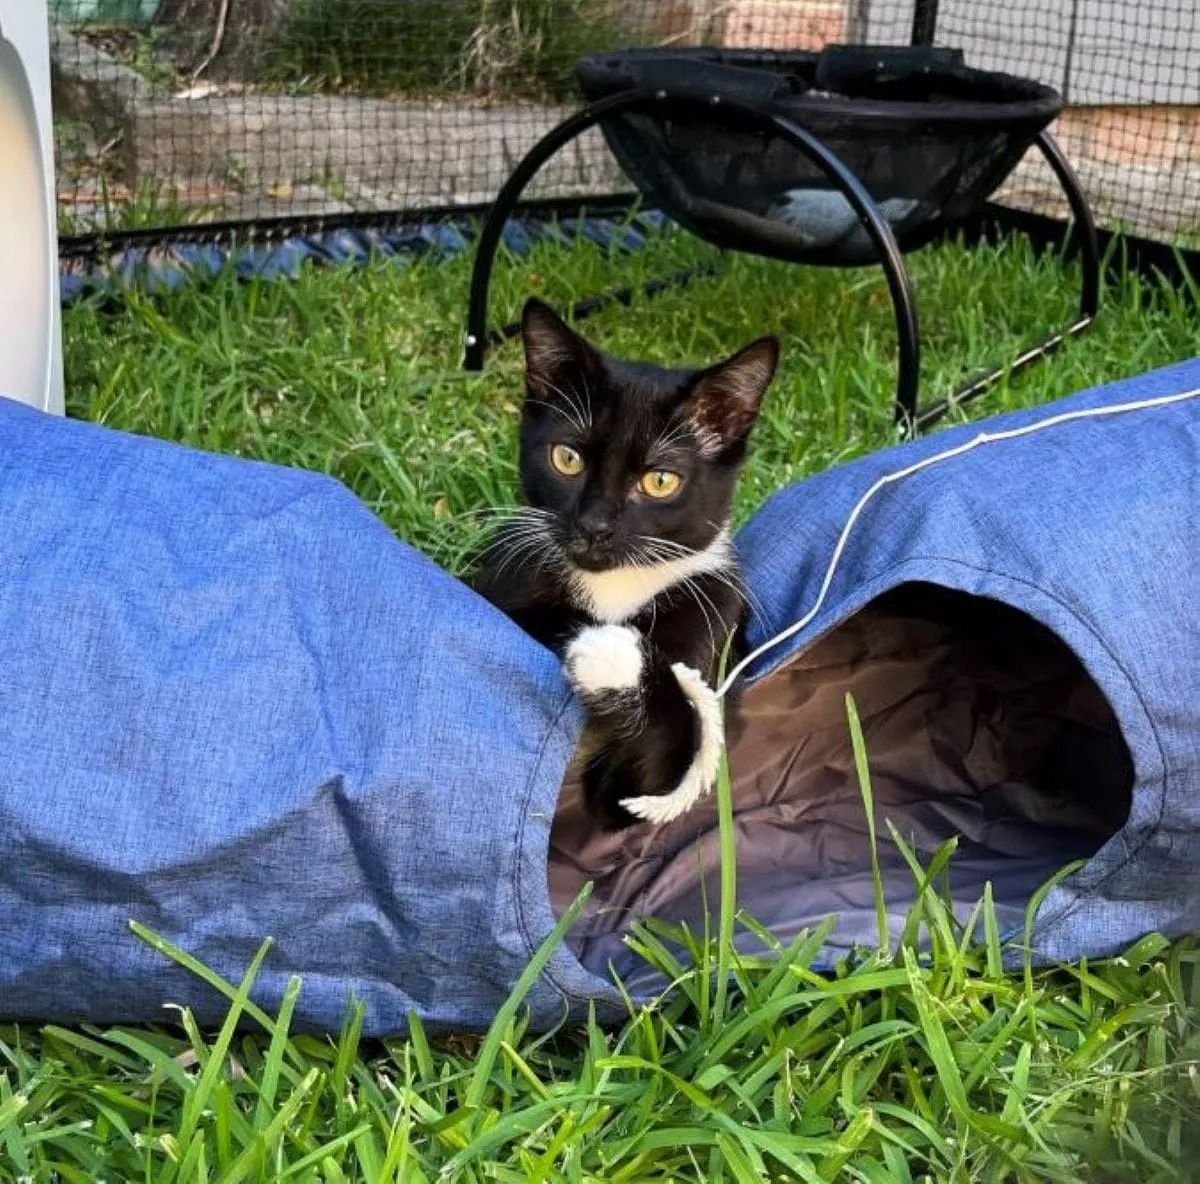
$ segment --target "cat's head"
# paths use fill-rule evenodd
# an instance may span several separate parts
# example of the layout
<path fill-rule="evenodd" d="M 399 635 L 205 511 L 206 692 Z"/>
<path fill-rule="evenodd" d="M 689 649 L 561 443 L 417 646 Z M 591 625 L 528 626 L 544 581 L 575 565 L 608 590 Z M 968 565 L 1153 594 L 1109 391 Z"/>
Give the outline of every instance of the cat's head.
<path fill-rule="evenodd" d="M 521 421 L 520 476 L 526 503 L 550 514 L 554 541 L 569 563 L 587 572 L 648 565 L 706 549 L 728 525 L 736 478 L 746 454 L 748 439 L 778 362 L 779 346 L 773 337 L 760 338 L 724 361 L 703 369 L 672 369 L 611 358 L 584 340 L 542 302 L 530 300 L 523 311 L 522 332 L 526 363 L 526 397 Z"/>

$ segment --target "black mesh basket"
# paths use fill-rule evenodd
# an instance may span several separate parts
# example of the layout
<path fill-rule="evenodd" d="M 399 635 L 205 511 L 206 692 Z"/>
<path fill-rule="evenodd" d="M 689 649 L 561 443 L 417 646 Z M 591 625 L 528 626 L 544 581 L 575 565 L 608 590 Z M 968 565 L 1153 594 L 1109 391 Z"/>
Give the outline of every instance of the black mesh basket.
<path fill-rule="evenodd" d="M 591 102 L 630 92 L 694 96 L 710 107 L 725 96 L 801 125 L 837 155 L 874 198 L 903 252 L 919 248 L 974 212 L 1002 184 L 1042 130 L 1058 116 L 1063 102 L 1053 89 L 1035 81 L 966 67 L 960 51 L 938 47 L 832 47 L 820 53 L 696 49 L 619 51 L 585 57 L 576 66 L 582 94 Z M 626 112 L 605 117 L 600 125 L 619 164 L 647 201 L 716 246 L 807 264 L 849 266 L 877 262 L 877 252 L 848 200 L 812 162 L 760 124 L 736 125 L 726 114 L 709 116 L 699 103 L 648 114 Z"/>
<path fill-rule="evenodd" d="M 480 370 L 488 345 L 516 334 L 518 324 L 487 331 L 489 280 L 505 223 L 538 170 L 568 143 L 599 124 L 622 168 L 650 205 L 719 248 L 762 255 L 798 264 L 846 267 L 878 263 L 885 274 L 896 320 L 898 358 L 895 415 L 906 431 L 920 430 L 990 388 L 996 381 L 1046 356 L 1093 323 L 1099 304 L 1100 258 L 1095 223 L 1078 180 L 1047 128 L 1063 108 L 1057 92 L 1037 82 L 967 67 L 959 50 L 918 44 L 908 47 L 833 46 L 820 53 L 698 49 L 617 51 L 581 58 L 576 73 L 588 105 L 543 136 L 518 163 L 494 202 L 482 227 L 472 273 L 464 366 Z M 986 224 L 984 206 L 1033 145 L 1055 174 L 1070 208 L 1082 267 L 1077 317 L 1004 365 L 994 367 L 933 404 L 918 406 L 920 363 L 919 329 L 911 282 L 902 256 L 955 229 Z M 622 289 L 575 304 L 577 317 L 633 293 Z M 694 270 L 641 285 L 648 294 L 699 274 Z"/>

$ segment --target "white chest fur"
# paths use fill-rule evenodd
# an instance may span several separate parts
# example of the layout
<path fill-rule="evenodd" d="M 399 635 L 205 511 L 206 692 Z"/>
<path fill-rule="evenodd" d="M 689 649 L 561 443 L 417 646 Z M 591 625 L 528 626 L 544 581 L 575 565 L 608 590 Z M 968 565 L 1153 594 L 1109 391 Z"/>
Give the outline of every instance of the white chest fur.
<path fill-rule="evenodd" d="M 730 536 L 727 529 L 720 532 L 708 547 L 693 554 L 651 565 L 622 567 L 600 572 L 593 572 L 576 569 L 573 573 L 573 589 L 581 608 L 598 621 L 609 624 L 620 624 L 630 619 L 662 592 L 688 578 L 730 567 L 732 555 Z"/>

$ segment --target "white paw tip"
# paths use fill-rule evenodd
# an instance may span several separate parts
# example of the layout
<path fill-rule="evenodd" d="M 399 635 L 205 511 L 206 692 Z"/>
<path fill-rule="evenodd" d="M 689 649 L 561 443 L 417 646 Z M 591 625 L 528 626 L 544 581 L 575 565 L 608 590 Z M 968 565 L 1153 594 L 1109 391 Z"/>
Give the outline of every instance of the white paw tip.
<path fill-rule="evenodd" d="M 624 799 L 619 804 L 628 812 L 643 821 L 656 825 L 662 825 L 675 820 L 692 808 L 702 795 L 700 780 L 686 777 L 680 786 L 668 794 L 654 796 L 650 795 Z"/>
<path fill-rule="evenodd" d="M 644 661 L 640 634 L 630 627 L 615 625 L 589 626 L 579 632 L 566 648 L 565 667 L 568 679 L 579 694 L 584 697 L 636 690 L 641 681 Z"/>
<path fill-rule="evenodd" d="M 697 701 L 711 699 L 715 697 L 713 690 L 707 685 L 699 671 L 682 663 L 676 663 L 671 666 L 676 679 L 685 694 L 695 705 Z"/>

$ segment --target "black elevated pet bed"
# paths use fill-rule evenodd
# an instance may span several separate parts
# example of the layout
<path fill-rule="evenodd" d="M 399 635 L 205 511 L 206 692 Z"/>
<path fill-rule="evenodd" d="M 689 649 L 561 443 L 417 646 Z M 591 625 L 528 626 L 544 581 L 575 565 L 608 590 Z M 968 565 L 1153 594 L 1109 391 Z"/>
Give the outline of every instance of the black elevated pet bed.
<path fill-rule="evenodd" d="M 505 223 L 530 179 L 554 152 L 597 123 L 615 157 L 646 201 L 713 245 L 806 265 L 845 267 L 878 264 L 885 268 L 896 314 L 900 354 L 896 414 L 911 427 L 929 424 L 950 406 L 985 391 L 1006 369 L 1001 367 L 926 410 L 918 412 L 919 340 L 912 291 L 901 255 L 938 239 L 978 212 L 1034 144 L 1053 168 L 1071 205 L 1084 263 L 1080 317 L 1011 363 L 1025 366 L 1092 322 L 1097 307 L 1099 262 L 1094 225 L 1084 196 L 1059 148 L 1045 130 L 1062 109 L 1060 95 L 1040 82 L 969 68 L 957 49 L 913 47 L 830 47 L 819 53 L 699 49 L 635 49 L 586 57 L 577 66 L 578 81 L 589 106 L 551 132 L 521 161 L 490 210 L 477 251 L 469 315 L 466 365 L 479 370 L 488 341 L 509 334 L 511 327 L 489 337 L 486 326 L 487 294 L 495 250 Z"/>

